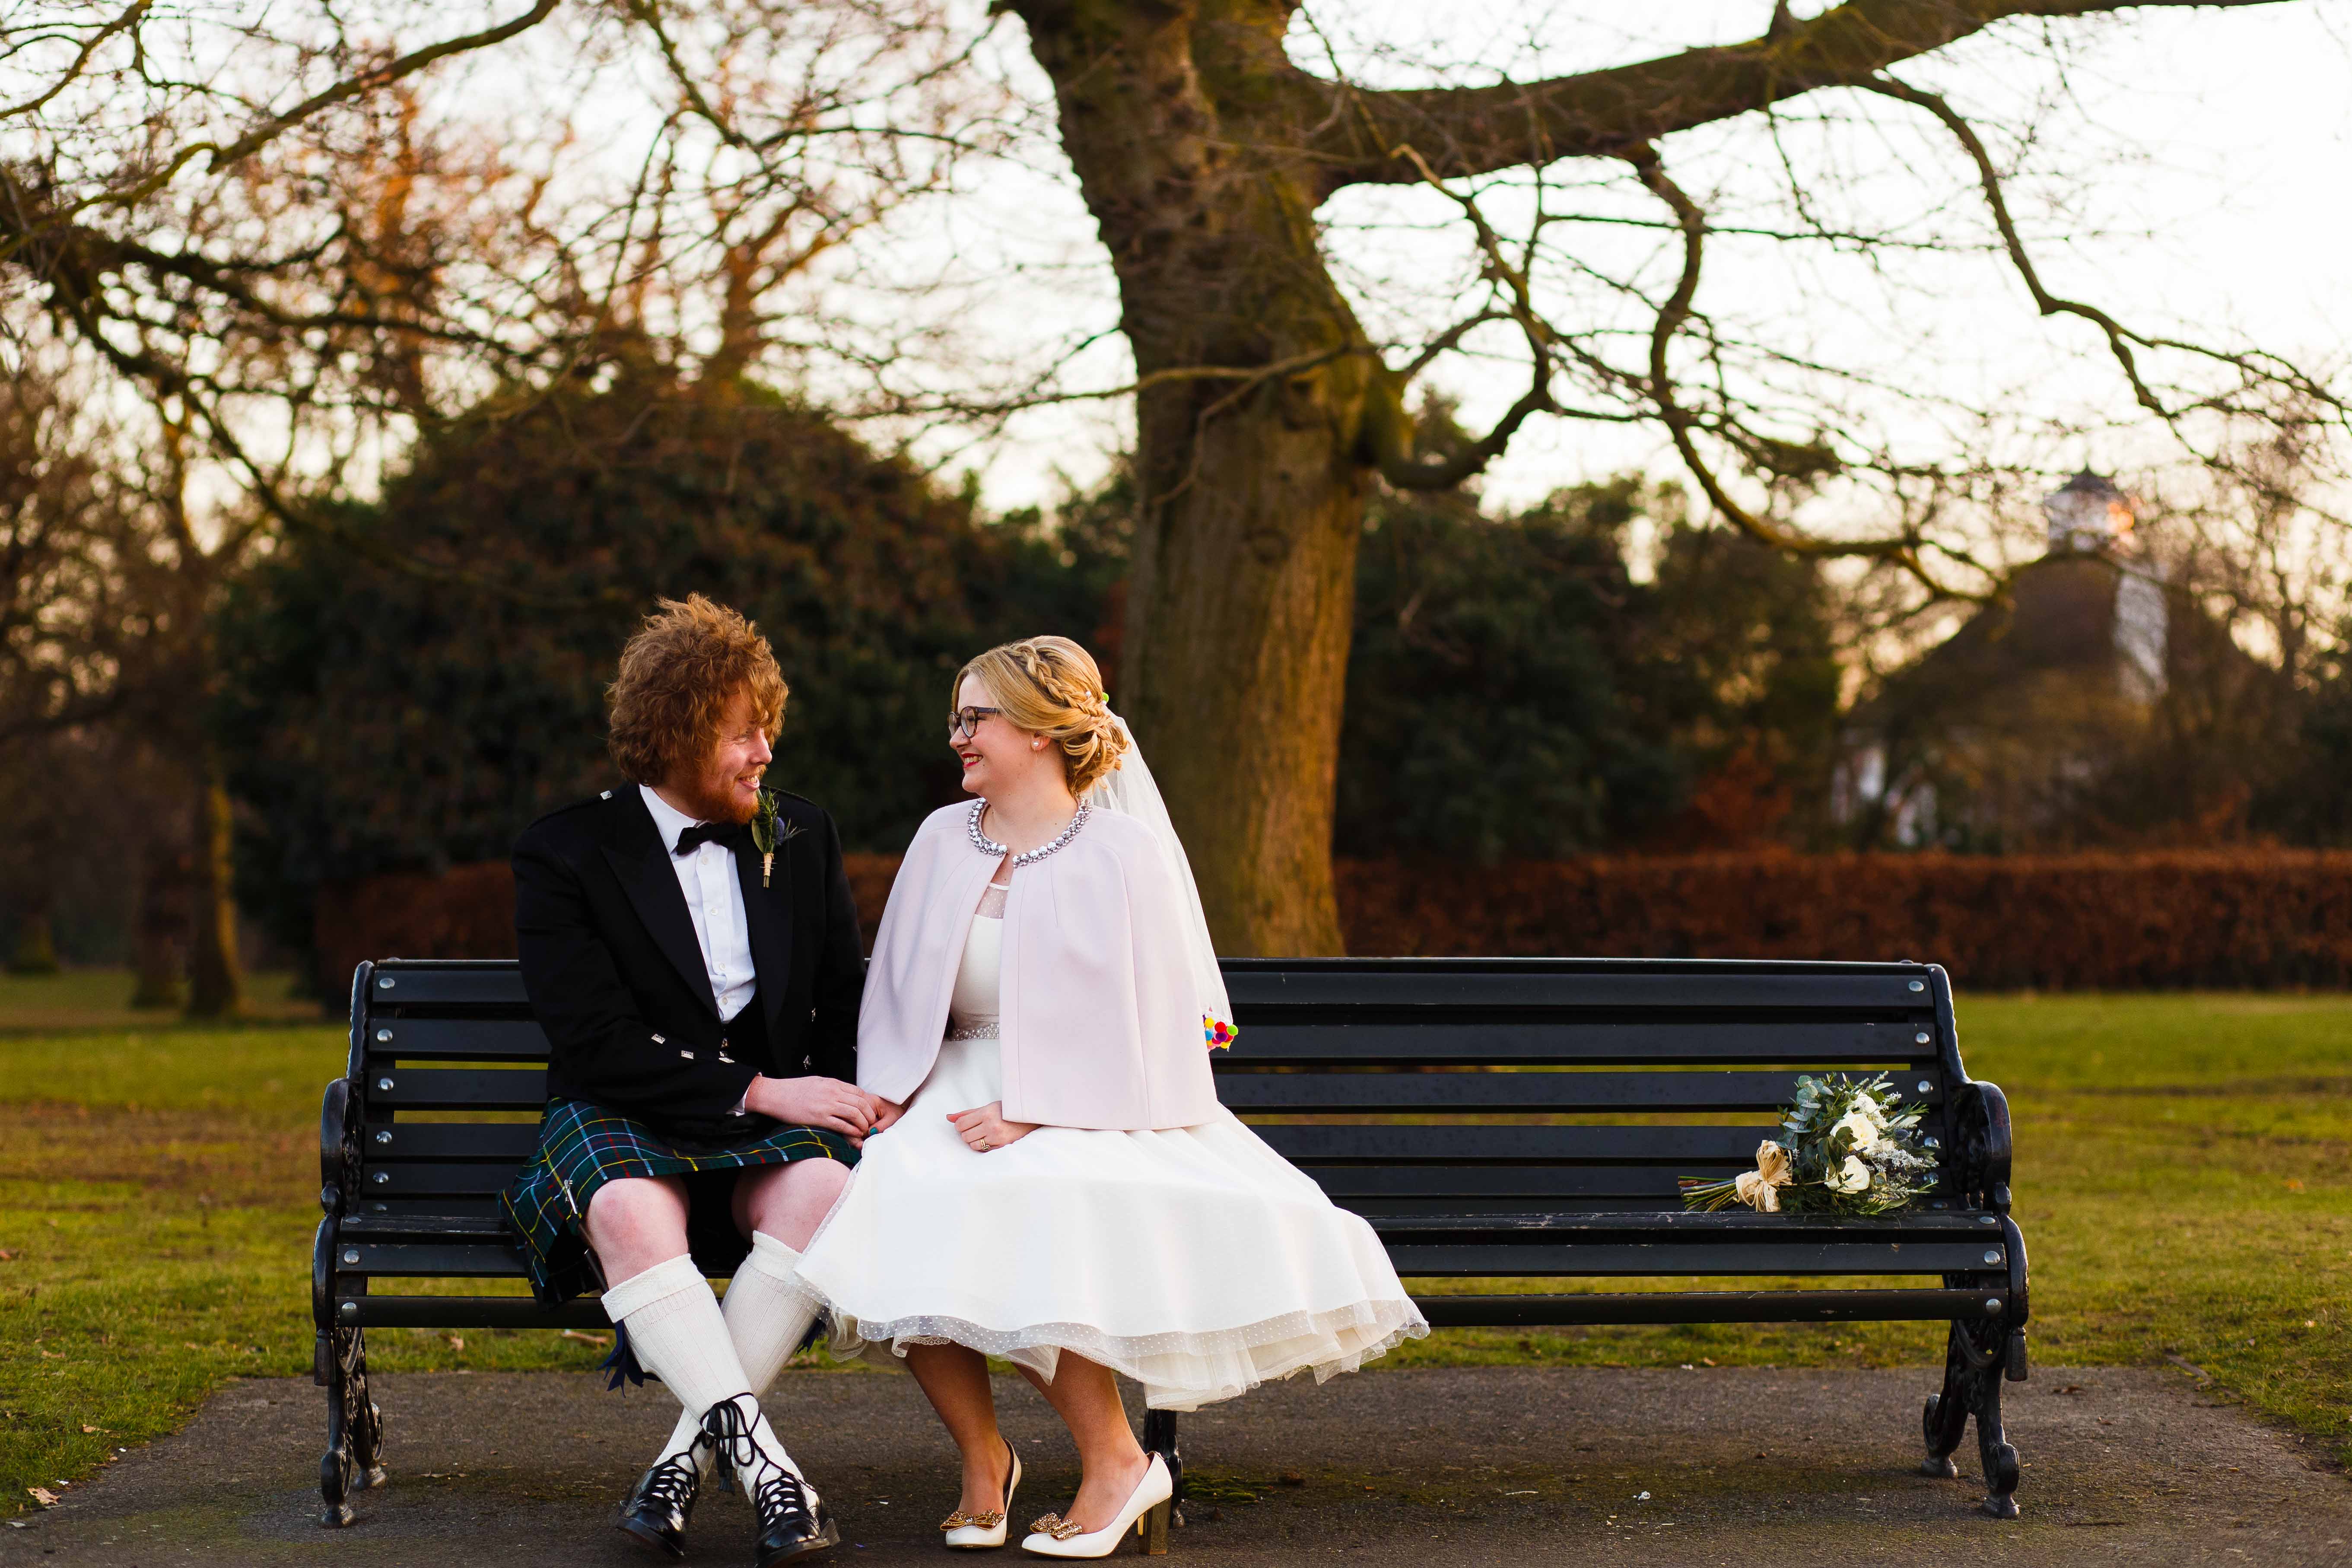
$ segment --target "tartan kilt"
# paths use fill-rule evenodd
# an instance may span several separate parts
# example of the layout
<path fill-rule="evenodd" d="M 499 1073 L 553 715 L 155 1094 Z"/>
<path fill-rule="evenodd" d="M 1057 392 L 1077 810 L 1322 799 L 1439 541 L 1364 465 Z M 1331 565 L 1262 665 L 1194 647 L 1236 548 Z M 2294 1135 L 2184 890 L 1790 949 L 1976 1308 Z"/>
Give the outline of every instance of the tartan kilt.
<path fill-rule="evenodd" d="M 593 1103 L 558 1099 L 548 1102 L 533 1156 L 501 1195 L 501 1216 L 516 1242 L 537 1299 L 550 1307 L 604 1286 L 580 1224 L 596 1191 L 608 1181 L 627 1177 L 681 1176 L 689 1196 L 688 1238 L 691 1254 L 708 1277 L 729 1277 L 749 1251 L 733 1223 L 730 1201 L 737 1171 L 826 1156 L 854 1167 L 858 1153 L 839 1132 L 757 1118 L 766 1131 L 749 1131 L 738 1140 L 705 1144 L 667 1138 L 639 1120 Z"/>

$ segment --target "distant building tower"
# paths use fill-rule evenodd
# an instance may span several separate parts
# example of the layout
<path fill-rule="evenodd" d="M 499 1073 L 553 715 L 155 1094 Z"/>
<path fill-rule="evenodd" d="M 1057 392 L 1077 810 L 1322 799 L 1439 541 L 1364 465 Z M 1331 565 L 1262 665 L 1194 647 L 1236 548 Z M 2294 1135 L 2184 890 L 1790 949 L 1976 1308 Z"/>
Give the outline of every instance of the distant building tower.
<path fill-rule="evenodd" d="M 2048 550 L 2050 553 L 2107 552 L 2128 538 L 2137 518 L 2131 500 L 2110 480 L 2085 468 L 2041 502 L 2048 523 Z"/>
<path fill-rule="evenodd" d="M 2137 510 L 2130 498 L 2109 479 L 2085 469 L 2042 500 L 2051 555 L 2104 553 L 2116 559 L 2119 566 L 2112 616 L 2118 685 L 2126 700 L 2153 705 L 2168 689 L 2167 649 L 2170 612 L 2158 565 L 2142 552 L 2137 560 L 2127 560 Z"/>
<path fill-rule="evenodd" d="M 1874 843 L 1994 847 L 2067 841 L 2112 768 L 2147 743 L 2167 693 L 2186 681 L 2229 704 L 2228 693 L 2252 690 L 2262 672 L 2221 626 L 2169 587 L 2162 565 L 2135 540 L 2136 503 L 2109 479 L 2085 470 L 2043 500 L 2049 552 L 2016 574 L 2008 600 L 1978 613 L 1947 640 L 1896 673 L 1850 718 L 1832 788 L 1832 816 Z"/>

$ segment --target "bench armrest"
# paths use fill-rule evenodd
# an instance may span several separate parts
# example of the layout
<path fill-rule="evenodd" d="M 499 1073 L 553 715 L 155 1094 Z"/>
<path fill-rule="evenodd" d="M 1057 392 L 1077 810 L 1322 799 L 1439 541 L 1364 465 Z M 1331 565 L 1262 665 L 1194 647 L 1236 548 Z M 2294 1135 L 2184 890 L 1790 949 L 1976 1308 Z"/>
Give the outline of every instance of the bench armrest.
<path fill-rule="evenodd" d="M 2011 1206 L 2011 1126 L 2006 1097 L 1996 1084 L 1971 1080 L 1959 1088 L 1953 1100 L 1953 1172 L 1963 1203 L 2005 1215 Z"/>
<path fill-rule="evenodd" d="M 328 1215 L 339 1215 L 355 1193 L 360 1154 L 358 1132 L 352 1120 L 356 1102 L 352 1080 L 346 1078 L 333 1080 L 326 1087 L 321 1107 L 320 1134 L 320 1206 Z"/>

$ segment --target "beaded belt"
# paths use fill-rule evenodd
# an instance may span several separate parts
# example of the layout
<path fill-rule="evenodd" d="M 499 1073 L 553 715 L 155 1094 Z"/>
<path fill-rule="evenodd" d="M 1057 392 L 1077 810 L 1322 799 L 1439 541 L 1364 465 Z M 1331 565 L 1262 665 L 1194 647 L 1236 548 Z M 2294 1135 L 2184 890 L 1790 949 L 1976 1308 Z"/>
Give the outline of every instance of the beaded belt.
<path fill-rule="evenodd" d="M 944 1037 L 949 1041 L 959 1041 L 987 1038 L 992 1039 L 1000 1037 L 1000 1025 L 996 1020 L 987 1023 L 963 1027 L 950 1029 Z"/>

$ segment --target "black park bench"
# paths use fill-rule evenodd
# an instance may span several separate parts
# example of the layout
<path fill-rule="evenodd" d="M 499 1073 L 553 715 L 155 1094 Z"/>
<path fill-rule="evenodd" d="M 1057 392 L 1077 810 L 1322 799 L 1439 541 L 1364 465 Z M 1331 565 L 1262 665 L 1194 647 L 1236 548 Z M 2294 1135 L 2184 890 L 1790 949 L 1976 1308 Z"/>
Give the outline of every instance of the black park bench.
<path fill-rule="evenodd" d="M 1946 1478 L 1973 1414 L 1990 1512 L 2014 1518 L 2020 1463 L 2001 1432 L 2000 1383 L 2026 1378 L 2027 1267 L 2023 1238 L 2010 1214 L 2011 1125 L 2003 1095 L 1963 1071 L 1945 971 L 1921 964 L 1509 959 L 1226 961 L 1239 1040 L 1214 1057 L 1221 1098 L 1341 1205 L 1368 1217 L 1405 1278 L 1704 1281 L 1705 1289 L 1418 1297 L 1432 1325 L 1445 1327 L 1926 1320 L 1950 1323 L 1942 1389 L 1925 1402 L 1925 1473 Z M 394 1281 L 520 1280 L 522 1269 L 499 1228 L 495 1197 L 533 1148 L 547 1051 L 512 962 L 392 961 L 361 964 L 354 976 L 349 1071 L 328 1087 L 321 1119 L 322 1207 L 312 1268 L 317 1380 L 329 1390 L 329 1447 L 320 1466 L 325 1524 L 349 1523 L 351 1491 L 381 1481 L 382 1420 L 367 1391 L 364 1331 L 372 1327 L 606 1329 L 593 1299 L 548 1310 L 526 1295 L 395 1294 L 376 1287 Z M 1925 1100 L 1942 1159 L 1939 1185 L 1922 1207 L 1885 1219 L 1683 1211 L 1675 1179 L 1746 1170 L 1801 1072 L 1886 1073 L 1906 1097 Z M 1144 1436 L 1181 1477 L 1173 1415 L 1150 1412 Z"/>

